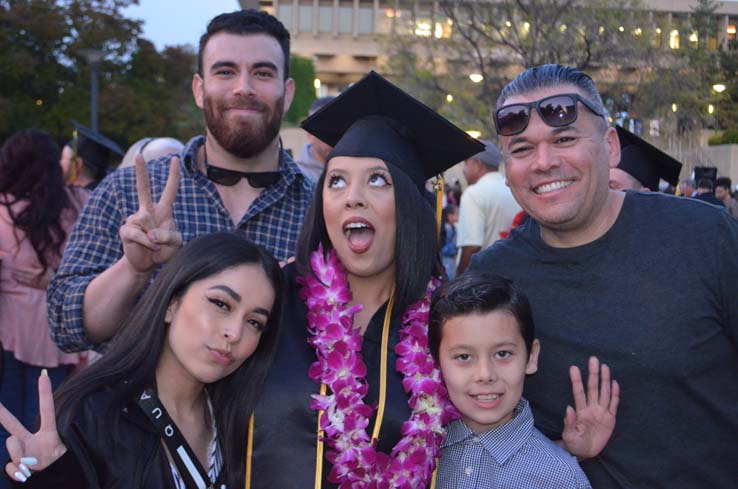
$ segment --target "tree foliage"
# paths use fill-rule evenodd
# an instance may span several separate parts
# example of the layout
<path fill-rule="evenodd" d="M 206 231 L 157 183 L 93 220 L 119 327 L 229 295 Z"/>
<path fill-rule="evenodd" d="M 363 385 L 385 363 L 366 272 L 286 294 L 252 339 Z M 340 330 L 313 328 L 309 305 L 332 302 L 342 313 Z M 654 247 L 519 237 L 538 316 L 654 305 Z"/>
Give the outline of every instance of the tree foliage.
<path fill-rule="evenodd" d="M 295 95 L 291 106 L 284 119 L 287 124 L 298 125 L 303 119 L 307 117 L 310 106 L 316 98 L 314 86 L 315 72 L 313 60 L 295 55 L 290 56 L 290 75 L 293 79 L 295 84 Z"/>
<path fill-rule="evenodd" d="M 102 49 L 106 54 L 99 68 L 99 129 L 124 147 L 144 136 L 171 136 L 183 139 L 203 130 L 201 111 L 195 109 L 190 87 L 197 57 L 190 46 L 172 46 L 158 52 L 151 42 L 141 37 L 141 21 L 124 18 L 120 11 L 137 0 L 0 0 L 0 114 L 0 142 L 15 131 L 27 127 L 36 127 L 49 131 L 63 141 L 71 135 L 70 118 L 86 124 L 90 118 L 90 68 L 82 54 L 84 49 Z"/>

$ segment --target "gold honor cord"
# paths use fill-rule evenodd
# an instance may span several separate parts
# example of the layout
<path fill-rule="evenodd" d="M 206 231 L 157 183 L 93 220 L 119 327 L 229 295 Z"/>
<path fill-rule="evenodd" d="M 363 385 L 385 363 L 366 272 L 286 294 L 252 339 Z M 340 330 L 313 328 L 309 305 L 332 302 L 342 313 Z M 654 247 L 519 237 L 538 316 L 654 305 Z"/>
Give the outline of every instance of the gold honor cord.
<path fill-rule="evenodd" d="M 394 304 L 394 286 L 393 286 L 386 311 L 383 326 L 381 349 L 380 380 L 380 385 L 378 409 L 372 436 L 372 441 L 373 445 L 378 440 L 386 404 L 386 386 L 387 370 L 388 346 L 390 323 L 391 316 Z"/>
<path fill-rule="evenodd" d="M 316 459 L 315 484 L 315 489 L 320 489 L 322 485 L 322 475 L 323 461 L 324 445 L 322 439 L 321 420 L 325 410 L 319 410 L 318 415 L 317 440 Z M 321 384 L 320 391 L 320 396 L 325 396 L 327 388 L 325 384 Z"/>
<path fill-rule="evenodd" d="M 380 387 L 378 409 L 372 436 L 372 444 L 378 439 L 386 403 L 386 384 L 387 368 L 388 346 L 390 323 L 394 302 L 394 286 L 393 286 L 385 315 L 383 326 L 381 352 L 380 381 Z M 323 443 L 321 436 L 320 422 L 324 410 L 320 410 L 318 414 L 318 436 L 316 456 L 315 489 L 320 489 L 322 484 L 323 453 L 324 449 Z M 326 395 L 326 385 L 321 383 L 320 396 Z"/>
<path fill-rule="evenodd" d="M 254 414 L 252 414 L 249 419 L 248 433 L 247 438 L 247 452 L 246 456 L 245 477 L 245 489 L 251 489 L 251 473 L 252 465 L 253 443 L 254 419 Z"/>
<path fill-rule="evenodd" d="M 436 458 L 436 462 L 434 470 L 432 474 L 431 484 L 430 485 L 430 489 L 435 489 L 436 487 L 437 480 L 438 464 L 438 458 Z"/>
<path fill-rule="evenodd" d="M 436 236 L 439 237 L 442 224 L 443 197 L 444 193 L 444 181 L 442 176 L 438 174 L 436 182 L 434 185 L 434 189 L 436 192 Z"/>

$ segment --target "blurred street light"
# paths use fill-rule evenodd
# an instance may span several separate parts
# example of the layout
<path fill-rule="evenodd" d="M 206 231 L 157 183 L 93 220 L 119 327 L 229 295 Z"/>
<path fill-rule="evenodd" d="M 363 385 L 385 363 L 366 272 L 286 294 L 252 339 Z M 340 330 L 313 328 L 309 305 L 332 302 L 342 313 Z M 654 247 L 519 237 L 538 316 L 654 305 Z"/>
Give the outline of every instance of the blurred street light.
<path fill-rule="evenodd" d="M 91 70 L 91 77 L 90 81 L 91 85 L 91 95 L 90 106 L 91 104 L 90 127 L 94 132 L 98 132 L 99 125 L 98 110 L 98 93 L 99 89 L 98 84 L 98 75 L 99 67 L 105 55 L 104 51 L 97 49 L 82 49 L 78 51 L 85 59 L 90 66 Z"/>

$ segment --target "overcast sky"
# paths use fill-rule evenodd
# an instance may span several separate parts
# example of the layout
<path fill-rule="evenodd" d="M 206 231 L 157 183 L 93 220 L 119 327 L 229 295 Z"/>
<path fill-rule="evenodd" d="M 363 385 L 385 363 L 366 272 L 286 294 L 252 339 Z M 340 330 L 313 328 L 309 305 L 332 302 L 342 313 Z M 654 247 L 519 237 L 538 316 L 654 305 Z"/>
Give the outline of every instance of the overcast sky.
<path fill-rule="evenodd" d="M 143 20 L 143 36 L 152 41 L 158 50 L 168 45 L 190 44 L 196 46 L 208 23 L 212 18 L 221 13 L 234 11 L 240 8 L 237 0 L 139 0 L 139 5 L 134 5 L 122 11 L 126 17 Z"/>

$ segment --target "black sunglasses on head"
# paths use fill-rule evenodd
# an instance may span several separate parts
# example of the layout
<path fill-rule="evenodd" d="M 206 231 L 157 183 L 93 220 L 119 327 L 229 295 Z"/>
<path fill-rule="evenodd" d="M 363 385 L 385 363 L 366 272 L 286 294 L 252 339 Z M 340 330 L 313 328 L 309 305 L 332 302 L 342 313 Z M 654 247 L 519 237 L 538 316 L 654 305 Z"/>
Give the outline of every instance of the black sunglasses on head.
<path fill-rule="evenodd" d="M 246 178 L 251 186 L 255 188 L 263 188 L 268 187 L 278 182 L 281 174 L 279 171 L 257 172 L 244 172 L 213 166 L 206 162 L 205 163 L 207 174 L 207 178 L 217 184 L 228 186 L 232 186 L 238 183 L 242 178 Z"/>
<path fill-rule="evenodd" d="M 496 111 L 494 115 L 494 122 L 498 134 L 502 136 L 511 136 L 521 133 L 526 129 L 530 119 L 532 109 L 535 108 L 542 121 L 551 127 L 560 127 L 574 123 L 577 119 L 577 102 L 580 102 L 595 115 L 606 118 L 591 102 L 578 94 L 559 94 L 546 97 L 536 101 L 527 103 L 517 103 L 504 106 Z"/>

